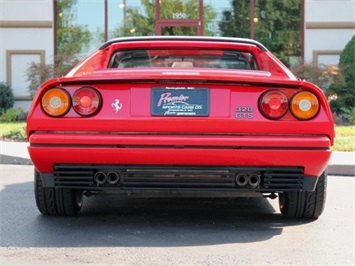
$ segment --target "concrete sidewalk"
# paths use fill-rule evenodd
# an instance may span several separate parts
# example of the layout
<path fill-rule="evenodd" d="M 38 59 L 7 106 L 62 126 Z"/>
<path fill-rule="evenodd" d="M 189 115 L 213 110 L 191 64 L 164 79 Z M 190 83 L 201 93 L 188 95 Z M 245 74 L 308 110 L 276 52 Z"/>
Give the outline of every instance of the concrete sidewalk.
<path fill-rule="evenodd" d="M 24 142 L 10 142 L 0 141 L 0 164 L 32 164 L 27 149 L 28 143 Z M 328 171 L 329 175 L 342 175 L 355 176 L 355 152 L 333 152 L 330 161 L 328 165 Z"/>

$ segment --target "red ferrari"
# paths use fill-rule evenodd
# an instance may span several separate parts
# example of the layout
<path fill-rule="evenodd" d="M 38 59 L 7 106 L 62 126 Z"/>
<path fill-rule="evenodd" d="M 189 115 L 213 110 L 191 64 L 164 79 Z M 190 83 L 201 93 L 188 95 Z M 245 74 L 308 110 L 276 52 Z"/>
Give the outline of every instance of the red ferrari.
<path fill-rule="evenodd" d="M 109 192 L 130 196 L 151 197 L 262 197 L 279 198 L 280 211 L 287 218 L 318 218 L 324 209 L 326 191 L 327 165 L 334 140 L 334 126 L 331 112 L 326 98 L 321 89 L 310 83 L 298 79 L 269 51 L 261 44 L 253 40 L 233 38 L 157 36 L 155 37 L 120 38 L 109 41 L 74 67 L 65 77 L 49 80 L 40 87 L 28 115 L 27 132 L 29 152 L 35 168 L 34 178 L 36 203 L 40 213 L 47 215 L 75 215 L 80 211 L 84 197 Z"/>

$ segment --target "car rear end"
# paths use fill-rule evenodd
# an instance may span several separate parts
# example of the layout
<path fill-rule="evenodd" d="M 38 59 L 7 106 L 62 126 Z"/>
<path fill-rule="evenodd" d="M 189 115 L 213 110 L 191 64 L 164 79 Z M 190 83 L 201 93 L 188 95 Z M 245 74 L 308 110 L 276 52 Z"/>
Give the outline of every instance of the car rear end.
<path fill-rule="evenodd" d="M 324 172 L 331 154 L 330 147 L 333 143 L 334 133 L 331 112 L 322 91 L 312 84 L 295 79 L 282 64 L 265 49 L 253 43 L 218 42 L 219 48 L 215 48 L 216 43 L 210 40 L 203 43 L 193 40 L 175 42 L 175 51 L 170 53 L 171 41 L 160 40 L 143 42 L 129 41 L 110 44 L 102 48 L 97 55 L 87 59 L 86 63 L 78 66 L 66 77 L 50 81 L 42 86 L 34 101 L 29 117 L 27 131 L 30 144 L 29 151 L 43 187 L 56 190 L 84 192 L 88 195 L 103 192 L 109 192 L 133 196 L 235 197 L 268 196 L 274 197 L 276 193 L 311 193 L 315 191 L 319 178 Z M 108 67 L 95 70 L 94 64 Z M 214 59 L 224 57 L 219 61 Z M 62 214 L 66 212 L 53 211 Z"/>

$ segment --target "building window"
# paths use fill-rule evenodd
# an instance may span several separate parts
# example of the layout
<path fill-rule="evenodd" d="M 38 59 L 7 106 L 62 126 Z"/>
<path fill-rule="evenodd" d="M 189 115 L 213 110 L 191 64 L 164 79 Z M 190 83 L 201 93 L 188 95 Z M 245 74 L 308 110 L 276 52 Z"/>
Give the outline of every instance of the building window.
<path fill-rule="evenodd" d="M 108 24 L 108 39 L 120 37 L 135 36 L 139 36 L 154 35 L 155 17 L 155 13 L 154 4 L 155 0 L 144 1 L 138 0 L 105 0 L 108 4 L 107 18 Z"/>
<path fill-rule="evenodd" d="M 105 41 L 104 14 L 105 16 L 104 7 L 104 1 L 69 0 L 55 0 L 56 14 L 56 54 L 62 56 L 66 56 L 70 58 L 74 56 L 81 58 L 97 48 L 99 46 Z"/>
<path fill-rule="evenodd" d="M 108 39 L 125 36 L 146 36 L 158 34 L 165 35 L 199 35 L 253 38 L 262 43 L 288 66 L 299 63 L 302 55 L 302 8 L 304 0 L 169 0 L 98 0 L 94 1 L 80 0 L 53 0 L 56 11 L 56 55 L 68 55 L 72 59 L 74 54 L 80 59 L 85 55 L 94 50 Z"/>
<path fill-rule="evenodd" d="M 219 23 L 220 35 L 247 38 L 251 37 L 264 44 L 269 50 L 275 54 L 287 65 L 293 65 L 299 63 L 301 59 L 302 35 L 302 0 L 232 0 L 230 8 L 223 11 L 221 20 Z"/>
<path fill-rule="evenodd" d="M 255 3 L 254 23 L 255 39 L 264 44 L 268 49 L 274 53 L 286 64 L 290 66 L 300 63 L 301 58 L 302 40 L 302 0 L 257 0 Z"/>

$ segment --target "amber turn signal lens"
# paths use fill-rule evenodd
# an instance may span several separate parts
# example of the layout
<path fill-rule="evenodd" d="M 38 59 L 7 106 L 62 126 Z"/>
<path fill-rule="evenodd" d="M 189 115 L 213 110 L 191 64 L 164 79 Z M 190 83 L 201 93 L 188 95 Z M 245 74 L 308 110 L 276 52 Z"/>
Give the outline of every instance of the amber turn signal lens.
<path fill-rule="evenodd" d="M 262 95 L 259 101 L 259 108 L 262 114 L 266 117 L 270 119 L 277 119 L 281 118 L 287 113 L 288 109 L 288 99 L 286 95 L 282 92 L 277 90 L 273 90 L 267 92 Z"/>
<path fill-rule="evenodd" d="M 84 116 L 91 116 L 95 114 L 100 110 L 101 106 L 101 96 L 97 90 L 93 88 L 89 87 L 83 87 L 79 89 L 73 94 L 73 108 L 79 115 Z"/>
<path fill-rule="evenodd" d="M 303 91 L 294 95 L 291 101 L 291 107 L 290 105 L 291 113 L 298 119 L 303 120 L 307 120 L 311 119 L 316 116 L 319 110 L 319 103 L 318 98 L 312 93 L 307 91 Z"/>
<path fill-rule="evenodd" d="M 51 116 L 56 117 L 64 116 L 70 109 L 71 107 L 71 99 L 69 93 L 63 89 L 59 88 L 55 88 L 48 90 L 43 96 L 41 102 L 42 107 L 45 113 Z"/>

